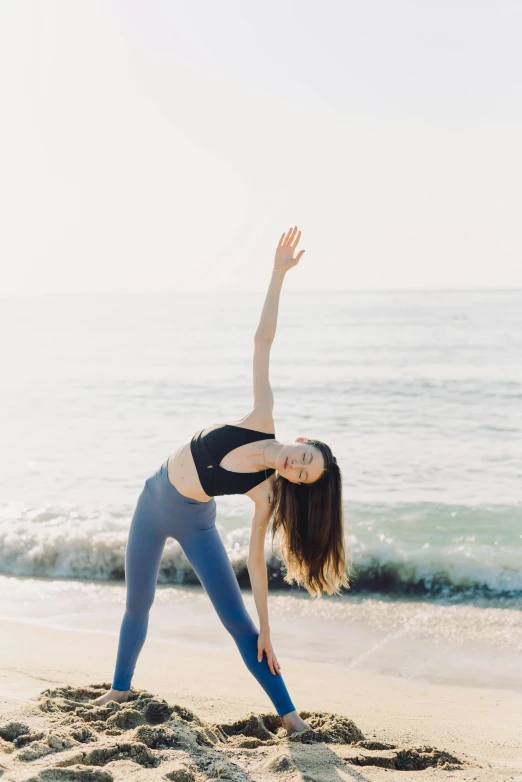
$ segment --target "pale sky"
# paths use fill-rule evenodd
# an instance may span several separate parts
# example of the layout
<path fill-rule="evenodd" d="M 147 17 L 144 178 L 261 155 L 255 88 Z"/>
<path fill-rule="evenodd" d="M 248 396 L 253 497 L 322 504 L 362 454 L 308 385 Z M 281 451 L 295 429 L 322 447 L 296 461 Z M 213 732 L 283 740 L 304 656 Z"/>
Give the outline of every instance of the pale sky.
<path fill-rule="evenodd" d="M 0 294 L 98 292 L 261 291 L 268 285 L 275 248 L 282 232 L 297 224 L 302 231 L 303 258 L 284 280 L 288 290 L 522 288 L 522 89 L 522 2 L 518 0 L 222 0 L 4 0 L 0 6 L 0 212 Z"/>

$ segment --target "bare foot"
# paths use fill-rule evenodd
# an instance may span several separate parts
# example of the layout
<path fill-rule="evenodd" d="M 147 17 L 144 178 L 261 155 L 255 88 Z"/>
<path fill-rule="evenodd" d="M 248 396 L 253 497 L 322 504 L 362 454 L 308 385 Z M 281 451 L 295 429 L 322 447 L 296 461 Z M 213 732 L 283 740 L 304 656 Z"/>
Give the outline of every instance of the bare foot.
<path fill-rule="evenodd" d="M 119 703 L 127 702 L 129 695 L 130 691 L 124 691 L 114 690 L 111 688 L 108 692 L 94 700 L 93 703 L 100 705 L 107 703 L 109 701 L 115 701 Z"/>
<path fill-rule="evenodd" d="M 282 725 L 289 733 L 300 732 L 310 729 L 310 725 L 303 720 L 298 714 L 297 709 L 282 716 L 281 717 Z"/>

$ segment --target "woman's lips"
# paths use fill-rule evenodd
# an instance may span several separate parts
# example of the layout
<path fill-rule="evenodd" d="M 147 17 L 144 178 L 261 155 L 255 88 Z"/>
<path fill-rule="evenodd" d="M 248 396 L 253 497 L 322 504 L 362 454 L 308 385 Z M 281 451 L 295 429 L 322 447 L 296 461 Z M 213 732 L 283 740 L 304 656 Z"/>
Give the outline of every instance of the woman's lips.
<path fill-rule="evenodd" d="M 284 466 L 286 470 L 287 465 L 288 457 L 285 459 L 285 463 Z"/>

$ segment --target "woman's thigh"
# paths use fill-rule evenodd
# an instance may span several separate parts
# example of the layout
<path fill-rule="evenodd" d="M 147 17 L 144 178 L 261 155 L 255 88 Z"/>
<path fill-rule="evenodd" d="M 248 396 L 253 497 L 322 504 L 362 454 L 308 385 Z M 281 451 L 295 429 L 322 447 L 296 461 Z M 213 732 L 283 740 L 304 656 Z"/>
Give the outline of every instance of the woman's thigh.
<path fill-rule="evenodd" d="M 157 580 L 161 559 L 167 537 L 162 527 L 161 510 L 144 487 L 139 498 L 131 521 L 125 554 L 125 578 L 127 590 L 126 602 L 128 610 L 134 613 L 142 613 L 150 608 L 154 600 Z"/>

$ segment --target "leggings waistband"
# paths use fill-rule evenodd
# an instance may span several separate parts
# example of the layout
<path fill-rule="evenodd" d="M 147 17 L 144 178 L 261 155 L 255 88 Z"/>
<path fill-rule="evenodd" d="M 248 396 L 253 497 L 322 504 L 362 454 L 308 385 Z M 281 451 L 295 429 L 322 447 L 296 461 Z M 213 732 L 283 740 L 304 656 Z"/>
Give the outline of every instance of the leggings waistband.
<path fill-rule="evenodd" d="M 159 506 L 166 512 L 170 514 L 174 514 L 180 512 L 203 519 L 212 517 L 216 509 L 216 502 L 214 497 L 207 501 L 201 501 L 187 497 L 179 492 L 171 482 L 168 477 L 168 456 L 167 458 L 156 471 L 156 472 L 145 481 L 145 486 Z"/>

